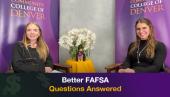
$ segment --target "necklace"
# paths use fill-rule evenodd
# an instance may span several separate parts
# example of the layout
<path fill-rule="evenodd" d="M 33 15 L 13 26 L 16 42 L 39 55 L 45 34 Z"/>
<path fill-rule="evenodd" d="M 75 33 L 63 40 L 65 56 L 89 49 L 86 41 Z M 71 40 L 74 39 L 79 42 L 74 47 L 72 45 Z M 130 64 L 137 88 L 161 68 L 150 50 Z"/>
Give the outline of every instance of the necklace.
<path fill-rule="evenodd" d="M 147 45 L 144 46 L 141 51 L 139 51 L 140 41 L 139 43 L 137 53 L 137 62 L 139 65 L 140 61 L 140 56 L 141 54 L 147 46 Z"/>

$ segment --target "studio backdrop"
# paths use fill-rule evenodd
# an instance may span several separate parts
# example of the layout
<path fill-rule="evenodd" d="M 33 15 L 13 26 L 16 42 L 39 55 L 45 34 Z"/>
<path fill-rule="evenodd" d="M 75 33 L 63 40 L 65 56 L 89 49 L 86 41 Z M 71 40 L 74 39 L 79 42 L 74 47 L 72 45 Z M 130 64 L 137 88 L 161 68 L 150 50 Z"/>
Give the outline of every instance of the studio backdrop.
<path fill-rule="evenodd" d="M 11 63 L 12 54 L 12 50 L 16 41 L 18 41 L 22 40 L 22 38 L 24 31 L 24 26 L 29 22 L 35 22 L 39 24 L 42 29 L 43 35 L 43 36 L 49 47 L 50 53 L 52 57 L 54 63 L 57 63 L 58 61 L 58 47 L 59 27 L 59 0 L 0 0 L 0 72 L 6 72 Z"/>
<path fill-rule="evenodd" d="M 154 26 L 156 34 L 156 39 L 163 42 L 166 45 L 167 49 L 167 55 L 165 64 L 168 66 L 170 66 L 170 57 L 170 37 L 169 39 L 170 33 L 169 34 L 170 28 L 170 5 L 169 7 L 170 0 L 116 0 L 116 19 L 115 17 L 116 25 L 115 35 L 116 41 L 115 40 L 116 47 L 115 45 L 116 49 L 115 62 L 118 63 L 122 63 L 124 60 L 127 54 L 128 47 L 131 42 L 135 40 L 136 36 L 135 31 L 135 23 L 138 18 L 142 17 L 149 18 L 152 22 Z"/>

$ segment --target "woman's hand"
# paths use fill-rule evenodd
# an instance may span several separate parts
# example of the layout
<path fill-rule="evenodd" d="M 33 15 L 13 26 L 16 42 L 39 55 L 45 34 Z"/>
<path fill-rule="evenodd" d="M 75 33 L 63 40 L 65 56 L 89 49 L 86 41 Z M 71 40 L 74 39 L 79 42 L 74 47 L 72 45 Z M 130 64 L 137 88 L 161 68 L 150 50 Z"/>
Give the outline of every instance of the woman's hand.
<path fill-rule="evenodd" d="M 52 72 L 52 68 L 50 67 L 45 67 L 45 73 L 51 73 Z"/>
<path fill-rule="evenodd" d="M 135 70 L 133 69 L 127 68 L 126 71 L 126 73 L 135 73 Z"/>
<path fill-rule="evenodd" d="M 135 70 L 130 68 L 125 68 L 127 69 L 120 69 L 119 68 L 118 73 L 135 73 Z"/>
<path fill-rule="evenodd" d="M 118 73 L 125 73 L 125 70 L 127 69 L 120 69 L 119 68 Z"/>

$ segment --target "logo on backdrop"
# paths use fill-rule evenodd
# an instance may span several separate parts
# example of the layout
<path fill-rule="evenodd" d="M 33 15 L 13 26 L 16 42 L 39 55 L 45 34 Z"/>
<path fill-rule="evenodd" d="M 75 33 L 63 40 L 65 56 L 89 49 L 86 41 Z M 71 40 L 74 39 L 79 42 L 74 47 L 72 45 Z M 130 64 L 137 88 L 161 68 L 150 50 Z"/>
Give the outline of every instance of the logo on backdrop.
<path fill-rule="evenodd" d="M 162 0 L 130 0 L 130 15 L 133 15 L 145 13 L 156 13 L 162 11 L 166 10 L 165 9 L 165 7 Z"/>
<path fill-rule="evenodd" d="M 41 20 L 45 19 L 45 15 L 44 12 L 45 8 L 45 4 L 42 2 L 35 1 L 29 0 L 11 0 L 10 5 L 10 15 L 13 16 L 25 18 L 29 17 L 32 18 L 37 19 L 41 19 Z"/>

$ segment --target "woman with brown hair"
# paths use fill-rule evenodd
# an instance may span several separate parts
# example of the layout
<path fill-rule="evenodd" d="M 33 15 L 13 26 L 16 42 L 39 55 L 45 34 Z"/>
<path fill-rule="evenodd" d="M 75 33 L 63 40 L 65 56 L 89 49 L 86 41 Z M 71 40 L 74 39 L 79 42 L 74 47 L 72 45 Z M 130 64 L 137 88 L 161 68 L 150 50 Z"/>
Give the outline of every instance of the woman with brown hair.
<path fill-rule="evenodd" d="M 48 47 L 42 36 L 42 31 L 39 25 L 35 23 L 31 22 L 25 26 L 25 29 L 22 41 L 16 43 L 16 45 L 13 52 L 12 67 L 13 65 L 14 72 L 44 72 L 48 73 L 52 72 L 52 59 L 51 59 Z"/>
<path fill-rule="evenodd" d="M 156 40 L 154 36 L 154 29 L 152 24 L 150 20 L 145 18 L 139 18 L 136 22 L 135 26 L 136 34 L 136 41 L 131 43 L 129 46 L 129 47 L 126 59 L 125 60 L 122 65 L 121 69 L 119 69 L 118 73 L 127 73 L 144 72 L 159 72 L 163 68 L 163 64 L 165 60 L 166 56 L 166 46 L 161 42 Z"/>

